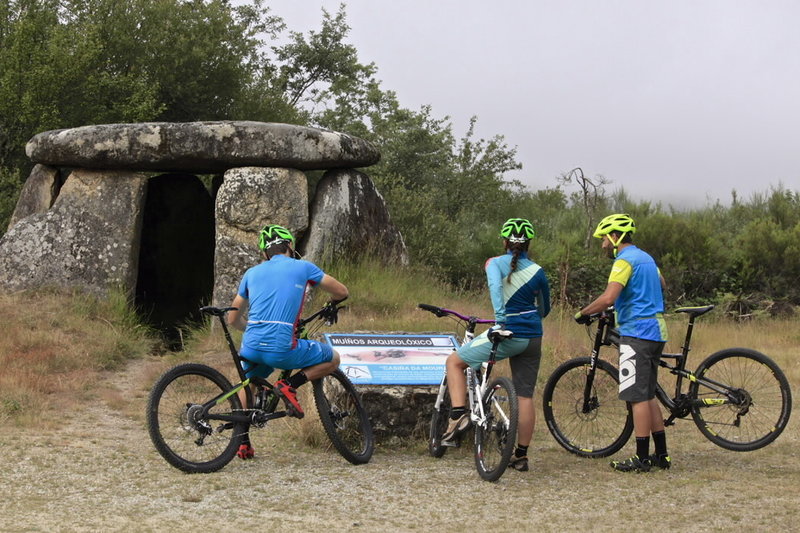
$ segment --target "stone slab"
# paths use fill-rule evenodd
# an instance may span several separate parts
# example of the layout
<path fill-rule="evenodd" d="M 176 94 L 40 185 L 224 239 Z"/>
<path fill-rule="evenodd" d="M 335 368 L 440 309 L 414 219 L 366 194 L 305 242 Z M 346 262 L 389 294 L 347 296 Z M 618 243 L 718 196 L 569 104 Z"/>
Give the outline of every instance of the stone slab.
<path fill-rule="evenodd" d="M 365 140 L 345 134 L 297 125 L 248 121 L 218 121 L 214 122 L 113 124 L 87 126 L 39 133 L 26 144 L 26 153 L 33 162 L 58 167 L 75 167 L 91 169 L 150 171 L 179 171 L 211 174 L 246 166 L 291 168 L 305 170 L 366 167 L 379 162 L 380 155 L 377 149 Z"/>

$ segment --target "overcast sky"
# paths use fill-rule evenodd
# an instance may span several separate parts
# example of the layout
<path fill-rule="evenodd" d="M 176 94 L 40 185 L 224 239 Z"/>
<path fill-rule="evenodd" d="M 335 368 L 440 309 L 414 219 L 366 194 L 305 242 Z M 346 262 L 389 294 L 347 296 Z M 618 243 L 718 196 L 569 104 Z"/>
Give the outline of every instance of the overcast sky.
<path fill-rule="evenodd" d="M 647 0 L 400 0 L 346 0 L 350 42 L 357 48 L 361 63 L 375 62 L 383 90 L 395 90 L 402 106 L 413 109 L 429 103 L 436 117 L 451 116 L 456 136 L 464 135 L 470 116 L 477 115 L 479 137 L 502 134 L 510 146 L 516 146 L 523 170 L 510 176 L 536 189 L 555 186 L 557 176 L 579 166 L 589 178 L 601 174 L 635 197 L 677 205 L 702 205 L 717 199 L 729 204 L 732 188 L 745 198 L 779 184 L 800 191 L 800 2 L 792 0 L 712 0 L 659 2 Z M 334 14 L 341 2 L 323 0 L 270 0 L 271 13 L 283 17 L 292 31 L 319 30 L 322 6 Z"/>

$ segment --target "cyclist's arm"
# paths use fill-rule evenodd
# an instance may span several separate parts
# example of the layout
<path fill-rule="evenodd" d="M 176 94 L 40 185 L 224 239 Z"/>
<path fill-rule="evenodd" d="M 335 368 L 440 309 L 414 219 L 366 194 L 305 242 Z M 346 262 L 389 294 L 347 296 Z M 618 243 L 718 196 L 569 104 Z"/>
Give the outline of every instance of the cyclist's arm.
<path fill-rule="evenodd" d="M 625 286 L 618 282 L 609 282 L 606 289 L 599 297 L 582 309 L 580 310 L 580 314 L 586 316 L 601 312 L 613 305 L 619 295 Z"/>
<path fill-rule="evenodd" d="M 246 330 L 246 322 L 243 311 L 245 306 L 247 305 L 248 300 L 238 294 L 237 294 L 230 307 L 236 307 L 237 310 L 228 311 L 227 319 L 228 325 L 242 331 Z"/>
<path fill-rule="evenodd" d="M 318 286 L 327 292 L 336 300 L 344 300 L 349 296 L 349 292 L 346 286 L 328 274 L 325 274 L 319 283 Z"/>
<path fill-rule="evenodd" d="M 485 263 L 485 268 L 490 296 L 495 316 L 495 322 L 498 324 L 505 324 L 506 320 L 506 310 L 503 292 L 503 275 L 496 260 L 492 258 Z"/>
<path fill-rule="evenodd" d="M 549 313 L 551 308 L 550 305 L 550 298 L 549 283 L 546 276 L 543 271 L 541 271 L 535 275 L 541 276 L 542 281 L 537 297 L 537 306 L 540 317 L 545 318 Z"/>

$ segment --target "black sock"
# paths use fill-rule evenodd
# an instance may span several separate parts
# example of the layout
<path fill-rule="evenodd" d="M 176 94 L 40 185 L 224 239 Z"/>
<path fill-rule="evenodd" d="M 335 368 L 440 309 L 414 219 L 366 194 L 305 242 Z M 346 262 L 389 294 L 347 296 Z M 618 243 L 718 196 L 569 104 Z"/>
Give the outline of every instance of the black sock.
<path fill-rule="evenodd" d="M 455 420 L 459 418 L 466 413 L 466 408 L 463 406 L 459 407 L 451 407 L 450 416 L 450 420 Z"/>
<path fill-rule="evenodd" d="M 287 381 L 292 388 L 297 389 L 308 381 L 307 377 L 303 371 L 299 371 L 290 377 Z"/>
<path fill-rule="evenodd" d="M 666 435 L 664 430 L 652 433 L 652 436 L 655 448 L 655 453 L 659 455 L 667 455 Z"/>
<path fill-rule="evenodd" d="M 515 457 L 519 458 L 527 455 L 527 451 L 529 447 L 530 446 L 524 446 L 520 444 L 518 444 L 514 453 Z"/>
<path fill-rule="evenodd" d="M 242 445 L 251 445 L 251 443 L 249 437 L 249 433 L 250 425 L 246 424 L 244 429 L 245 429 L 241 442 Z"/>
<path fill-rule="evenodd" d="M 649 436 L 644 437 L 640 437 L 636 436 L 636 452 L 637 456 L 641 459 L 647 458 L 649 454 L 649 450 L 650 438 Z"/>

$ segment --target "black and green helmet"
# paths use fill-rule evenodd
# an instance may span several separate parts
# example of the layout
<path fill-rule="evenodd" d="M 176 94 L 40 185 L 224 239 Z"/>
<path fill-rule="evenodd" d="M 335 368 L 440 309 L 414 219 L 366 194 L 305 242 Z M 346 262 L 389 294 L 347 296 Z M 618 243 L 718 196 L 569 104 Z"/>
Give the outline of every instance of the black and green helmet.
<path fill-rule="evenodd" d="M 294 245 L 294 238 L 290 231 L 284 227 L 276 224 L 271 224 L 264 227 L 259 234 L 259 250 L 266 250 L 272 246 L 284 242 L 288 242 Z"/>
<path fill-rule="evenodd" d="M 528 241 L 535 236 L 533 225 L 526 219 L 520 218 L 510 218 L 503 225 L 500 234 L 502 237 L 512 243 L 523 243 Z"/>

